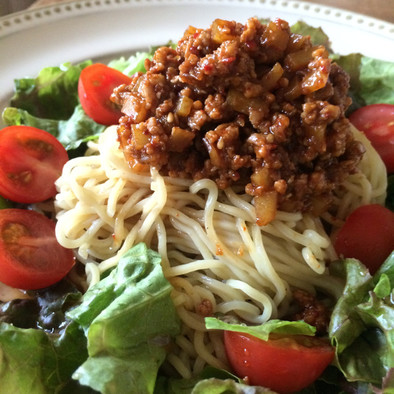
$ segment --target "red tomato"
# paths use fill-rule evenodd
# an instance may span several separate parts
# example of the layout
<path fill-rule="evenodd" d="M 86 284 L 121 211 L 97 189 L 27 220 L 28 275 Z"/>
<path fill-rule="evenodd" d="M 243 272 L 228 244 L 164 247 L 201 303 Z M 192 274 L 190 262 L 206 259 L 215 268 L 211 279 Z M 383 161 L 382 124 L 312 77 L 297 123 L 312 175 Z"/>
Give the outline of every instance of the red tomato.
<path fill-rule="evenodd" d="M 249 384 L 266 387 L 280 393 L 290 393 L 298 391 L 308 386 L 317 379 L 334 358 L 335 350 L 327 341 L 321 338 L 298 335 L 282 337 L 272 335 L 268 341 L 264 341 L 258 338 L 238 332 L 224 331 L 224 341 L 227 355 L 231 365 L 237 375 L 241 378 L 247 378 Z"/>
<path fill-rule="evenodd" d="M 0 131 L 0 194 L 5 198 L 16 202 L 25 203 L 32 203 L 44 201 L 52 197 L 56 194 L 55 181 L 61 174 L 63 166 L 68 160 L 68 156 L 66 150 L 58 140 L 48 132 L 29 126 L 9 126 Z"/>
<path fill-rule="evenodd" d="M 389 255 L 394 249 L 394 213 L 388 209 L 378 204 L 372 204 L 359 207 L 348 216 L 345 223 L 335 236 L 334 245 L 335 249 L 339 256 L 347 258 L 356 258 L 369 268 L 371 274 L 374 274 Z"/>
<path fill-rule="evenodd" d="M 55 223 L 43 215 L 34 211 L 19 209 L 2 209 L 0 213 L 0 281 L 12 287 L 23 289 L 37 289 L 49 286 L 57 282 L 65 276 L 73 266 L 75 261 L 72 250 L 63 248 L 57 241 L 55 235 Z"/>
<path fill-rule="evenodd" d="M 377 151 L 379 153 L 387 168 L 388 173 L 394 173 L 394 105 L 390 104 L 373 104 L 361 108 L 352 113 L 349 118 L 352 124 L 358 129 L 364 132 L 366 136 Z"/>
<path fill-rule="evenodd" d="M 124 84 L 130 84 L 131 78 L 117 70 L 100 63 L 95 63 L 83 69 L 80 75 L 78 87 L 78 92 L 81 105 L 88 116 L 98 123 L 106 125 L 112 125 L 117 123 L 122 114 L 120 110 L 114 103 L 110 101 L 110 97 L 115 87 Z"/>

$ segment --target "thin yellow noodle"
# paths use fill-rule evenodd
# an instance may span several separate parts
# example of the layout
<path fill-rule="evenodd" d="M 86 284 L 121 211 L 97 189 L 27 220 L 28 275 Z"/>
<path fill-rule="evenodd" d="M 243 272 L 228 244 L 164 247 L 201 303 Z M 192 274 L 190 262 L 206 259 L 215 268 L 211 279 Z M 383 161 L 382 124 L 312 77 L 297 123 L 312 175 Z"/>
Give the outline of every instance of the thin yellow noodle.
<path fill-rule="evenodd" d="M 169 362 L 176 370 L 179 373 L 182 378 L 189 379 L 193 376 L 192 375 L 191 369 L 187 367 L 182 359 L 173 353 L 169 353 L 167 357 L 167 362 Z"/>
<path fill-rule="evenodd" d="M 203 332 L 199 331 L 196 331 L 194 335 L 194 344 L 198 355 L 202 358 L 207 361 L 207 363 L 214 367 L 221 369 L 224 369 L 228 366 L 225 364 L 220 360 L 214 356 L 213 356 L 211 352 L 209 352 L 208 347 L 205 345 L 204 340 L 205 336 Z"/>
<path fill-rule="evenodd" d="M 179 346 L 180 350 L 192 357 L 196 357 L 197 355 L 196 351 L 192 343 L 187 337 L 179 335 L 175 339 L 175 343 Z"/>
<path fill-rule="evenodd" d="M 205 330 L 205 326 L 204 322 L 201 318 L 201 316 L 198 316 L 196 313 L 188 311 L 182 306 L 181 306 L 177 308 L 177 310 L 178 314 L 182 321 L 191 328 L 198 332 L 206 331 Z"/>

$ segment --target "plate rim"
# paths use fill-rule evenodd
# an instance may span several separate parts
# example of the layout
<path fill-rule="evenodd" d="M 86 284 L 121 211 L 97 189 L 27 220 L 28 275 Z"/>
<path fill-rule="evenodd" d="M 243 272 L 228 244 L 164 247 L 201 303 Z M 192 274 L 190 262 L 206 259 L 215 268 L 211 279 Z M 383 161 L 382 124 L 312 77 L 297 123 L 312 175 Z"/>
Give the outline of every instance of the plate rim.
<path fill-rule="evenodd" d="M 37 8 L 29 8 L 25 10 L 7 15 L 0 18 L 0 39 L 29 28 L 35 27 L 46 22 L 52 22 L 72 16 L 73 17 L 120 8 L 144 7 L 157 5 L 164 6 L 184 5 L 235 6 L 245 6 L 250 5 L 280 11 L 284 11 L 293 10 L 299 12 L 301 9 L 305 15 L 322 18 L 332 22 L 353 25 L 359 29 L 386 37 L 394 40 L 394 24 L 380 19 L 344 9 L 297 0 L 73 0 L 41 7 Z"/>

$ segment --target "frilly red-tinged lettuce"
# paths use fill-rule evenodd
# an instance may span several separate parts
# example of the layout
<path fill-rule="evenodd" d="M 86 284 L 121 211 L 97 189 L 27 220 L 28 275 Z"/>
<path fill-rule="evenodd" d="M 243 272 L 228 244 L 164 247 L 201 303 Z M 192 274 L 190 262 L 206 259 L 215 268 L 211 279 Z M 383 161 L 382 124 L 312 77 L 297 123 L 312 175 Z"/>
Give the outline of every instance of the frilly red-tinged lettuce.
<path fill-rule="evenodd" d="M 334 274 L 346 278 L 346 284 L 343 294 L 334 308 L 329 331 L 329 335 L 336 348 L 336 366 L 341 370 L 348 381 L 368 382 L 381 388 L 383 379 L 390 379 L 394 366 L 394 251 L 374 276 L 370 275 L 366 267 L 356 260 L 348 259 L 334 264 L 331 268 Z"/>

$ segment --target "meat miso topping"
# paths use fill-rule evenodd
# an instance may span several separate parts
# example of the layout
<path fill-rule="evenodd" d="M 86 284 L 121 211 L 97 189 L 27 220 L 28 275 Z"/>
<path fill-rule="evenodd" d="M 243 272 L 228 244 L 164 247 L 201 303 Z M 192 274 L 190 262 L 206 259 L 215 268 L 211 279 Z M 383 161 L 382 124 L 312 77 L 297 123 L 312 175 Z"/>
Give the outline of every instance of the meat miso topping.
<path fill-rule="evenodd" d="M 222 189 L 239 184 L 254 200 L 258 225 L 264 225 L 274 219 L 277 210 L 311 212 L 318 215 L 330 208 L 334 191 L 356 168 L 364 151 L 363 145 L 354 139 L 345 112 L 352 100 L 347 96 L 349 77 L 338 65 L 329 59 L 327 50 L 322 46 L 313 46 L 309 37 L 291 33 L 288 23 L 279 19 L 263 24 L 256 18 L 251 18 L 245 24 L 217 19 L 208 29 L 188 28 L 176 48 L 162 47 L 156 50 L 152 60 L 146 60 L 145 65 L 147 72 L 134 75 L 131 84 L 118 87 L 112 95 L 112 100 L 122 107 L 123 116 L 119 122 L 118 133 L 121 147 L 130 165 L 141 170 L 153 165 L 164 175 L 194 179 L 211 178 Z"/>

